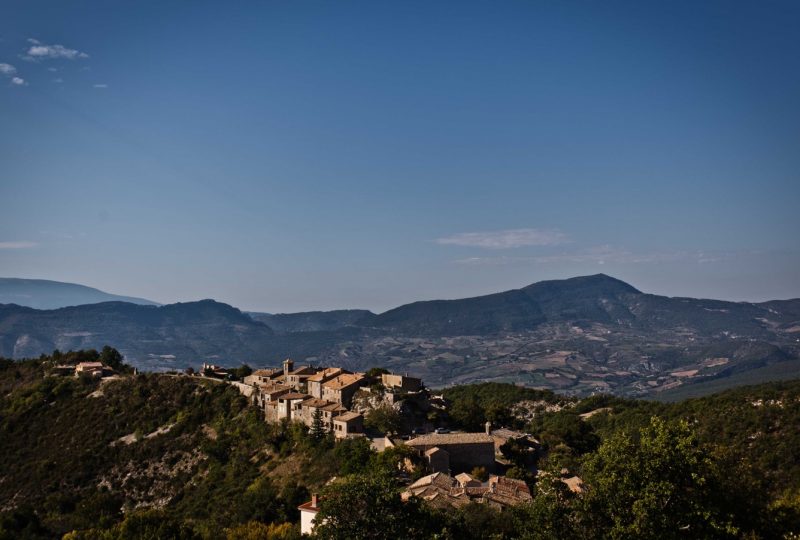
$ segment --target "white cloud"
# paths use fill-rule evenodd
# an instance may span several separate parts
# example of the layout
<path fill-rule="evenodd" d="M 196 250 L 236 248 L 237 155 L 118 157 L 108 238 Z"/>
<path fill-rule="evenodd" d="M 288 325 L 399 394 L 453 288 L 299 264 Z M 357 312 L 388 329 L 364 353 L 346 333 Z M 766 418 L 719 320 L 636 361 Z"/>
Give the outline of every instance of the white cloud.
<path fill-rule="evenodd" d="M 5 63 L 0 63 L 0 74 L 8 76 L 12 76 L 13 75 L 17 72 L 16 68 L 12 65 Z"/>
<path fill-rule="evenodd" d="M 71 49 L 59 44 L 48 45 L 41 42 L 30 37 L 28 40 L 31 45 L 23 57 L 24 59 L 34 61 L 50 59 L 66 59 L 71 60 L 88 58 L 90 55 L 75 49 Z"/>
<path fill-rule="evenodd" d="M 108 88 L 108 85 L 106 84 L 94 84 L 93 86 L 94 88 L 103 89 Z"/>
<path fill-rule="evenodd" d="M 719 262 L 735 257 L 738 253 L 732 252 L 718 252 L 710 253 L 706 251 L 679 250 L 638 253 L 629 250 L 608 245 L 601 245 L 581 250 L 550 255 L 530 256 L 471 257 L 454 261 L 455 263 L 465 265 L 484 265 L 488 266 L 518 264 L 553 264 L 568 263 L 605 265 L 606 264 L 657 264 L 682 261 L 703 264 Z"/>
<path fill-rule="evenodd" d="M 529 246 L 549 246 L 562 244 L 568 241 L 567 235 L 557 230 L 522 228 L 497 231 L 462 233 L 436 239 L 437 244 L 452 245 L 490 249 L 508 249 Z"/>
<path fill-rule="evenodd" d="M 59 83 L 63 83 L 63 79 L 61 78 L 56 78 L 52 80 L 54 81 L 52 82 Z"/>
<path fill-rule="evenodd" d="M 0 249 L 25 249 L 37 247 L 38 243 L 26 241 L 6 241 L 4 242 L 0 242 Z"/>
<path fill-rule="evenodd" d="M 19 77 L 13 77 L 10 82 L 14 85 L 23 86 L 27 85 L 27 82 L 23 79 Z"/>

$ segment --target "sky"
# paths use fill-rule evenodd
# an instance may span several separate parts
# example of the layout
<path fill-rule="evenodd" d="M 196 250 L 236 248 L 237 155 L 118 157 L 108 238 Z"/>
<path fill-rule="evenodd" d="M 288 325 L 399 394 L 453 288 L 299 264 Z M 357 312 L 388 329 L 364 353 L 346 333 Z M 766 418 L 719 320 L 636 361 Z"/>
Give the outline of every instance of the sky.
<path fill-rule="evenodd" d="M 249 310 L 277 312 L 346 308 L 383 310 L 416 300 L 473 296 L 520 287 L 541 280 L 604 272 L 656 294 L 753 301 L 800 296 L 800 5 L 797 1 L 468 1 L 214 2 L 5 0 L 0 21 L 0 276 L 68 281 L 166 303 L 212 298 Z"/>

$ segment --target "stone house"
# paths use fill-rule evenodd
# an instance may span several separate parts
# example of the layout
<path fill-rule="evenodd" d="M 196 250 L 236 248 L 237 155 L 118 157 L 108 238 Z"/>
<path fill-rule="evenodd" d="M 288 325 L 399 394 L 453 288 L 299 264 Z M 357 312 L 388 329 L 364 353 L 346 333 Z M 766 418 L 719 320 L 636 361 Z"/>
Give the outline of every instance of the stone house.
<path fill-rule="evenodd" d="M 447 434 L 427 434 L 408 441 L 407 445 L 415 449 L 422 455 L 435 447 L 446 451 L 449 457 L 448 469 L 458 471 L 469 471 L 478 466 L 484 467 L 488 471 L 494 470 L 495 454 L 494 439 L 486 433 L 451 433 Z"/>
<path fill-rule="evenodd" d="M 105 367 L 101 362 L 80 362 L 75 367 L 75 376 L 87 375 L 93 377 L 102 378 Z"/>
<path fill-rule="evenodd" d="M 353 435 L 363 435 L 363 417 L 361 414 L 348 411 L 335 416 L 332 421 L 333 427 L 333 433 L 336 438 L 346 438 Z"/>
<path fill-rule="evenodd" d="M 422 383 L 421 379 L 402 375 L 392 374 L 381 374 L 381 384 L 385 387 L 394 391 L 409 392 L 418 392 L 422 387 Z"/>
<path fill-rule="evenodd" d="M 310 395 L 318 399 L 322 399 L 323 390 L 322 389 L 322 384 L 340 375 L 349 373 L 341 368 L 337 368 L 331 367 L 332 368 L 327 368 L 320 371 L 306 379 L 307 390 Z"/>
<path fill-rule="evenodd" d="M 253 386 L 268 384 L 282 375 L 283 371 L 280 369 L 274 368 L 276 369 L 260 369 L 255 371 L 250 375 L 244 377 L 243 382 L 246 384 Z"/>
<path fill-rule="evenodd" d="M 367 381 L 363 374 L 355 373 L 357 374 L 345 374 L 339 375 L 332 379 L 322 383 L 322 399 L 327 401 L 339 403 L 346 407 L 350 407 L 353 396 L 359 388 L 365 385 Z"/>

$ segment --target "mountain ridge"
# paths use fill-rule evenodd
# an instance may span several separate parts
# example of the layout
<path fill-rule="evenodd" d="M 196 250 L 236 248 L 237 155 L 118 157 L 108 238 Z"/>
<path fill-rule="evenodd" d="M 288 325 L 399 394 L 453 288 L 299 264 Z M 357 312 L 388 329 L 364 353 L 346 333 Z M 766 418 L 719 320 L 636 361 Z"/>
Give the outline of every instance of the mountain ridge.
<path fill-rule="evenodd" d="M 8 278 L 0 277 L 0 304 L 12 304 L 40 309 L 56 309 L 62 307 L 90 304 L 109 301 L 119 301 L 144 305 L 161 305 L 156 302 L 142 298 L 112 294 L 95 288 L 79 284 L 51 280 L 20 278 Z"/>
<path fill-rule="evenodd" d="M 107 344 L 117 347 L 133 365 L 150 370 L 177 369 L 206 362 L 233 365 L 245 363 L 255 366 L 277 365 L 286 356 L 305 363 L 340 365 L 352 370 L 363 370 L 376 365 L 421 376 L 434 387 L 477 381 L 511 382 L 581 395 L 603 392 L 642 396 L 735 375 L 740 380 L 743 372 L 766 373 L 799 371 L 800 300 L 782 300 L 754 303 L 658 296 L 644 292 L 616 278 L 600 274 L 535 283 L 518 289 L 464 299 L 413 302 L 378 314 L 363 310 L 277 314 L 245 313 L 232 306 L 211 300 L 154 306 L 109 302 L 47 310 L 0 304 L 0 355 L 15 358 L 36 356 L 56 349 L 100 348 Z"/>

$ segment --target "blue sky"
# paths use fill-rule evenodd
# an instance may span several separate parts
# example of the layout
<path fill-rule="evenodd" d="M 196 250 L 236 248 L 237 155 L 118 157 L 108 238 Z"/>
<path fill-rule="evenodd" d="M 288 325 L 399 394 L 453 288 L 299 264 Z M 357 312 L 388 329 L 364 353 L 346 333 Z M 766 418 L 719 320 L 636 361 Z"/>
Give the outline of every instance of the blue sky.
<path fill-rule="evenodd" d="M 10 0 L 0 19 L 0 275 L 70 281 L 165 302 L 213 298 L 244 308 L 271 312 L 359 307 L 381 310 L 418 299 L 463 297 L 518 287 L 540 280 L 603 272 L 657 294 L 748 300 L 800 297 L 800 5 L 796 2 L 613 2 L 151 2 Z"/>

